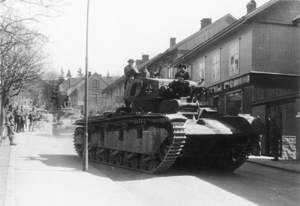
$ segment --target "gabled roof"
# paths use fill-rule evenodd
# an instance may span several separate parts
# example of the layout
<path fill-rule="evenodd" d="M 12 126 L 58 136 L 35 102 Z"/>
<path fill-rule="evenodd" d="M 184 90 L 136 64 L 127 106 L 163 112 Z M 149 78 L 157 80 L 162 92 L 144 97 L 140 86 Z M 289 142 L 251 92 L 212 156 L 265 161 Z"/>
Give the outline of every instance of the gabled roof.
<path fill-rule="evenodd" d="M 96 76 L 100 79 L 107 85 L 111 84 L 111 82 L 112 82 L 117 78 L 119 77 L 103 77 L 96 72 L 88 78 L 90 79 L 95 76 Z M 67 95 L 70 95 L 74 90 L 79 88 L 83 86 L 85 83 L 85 78 L 83 78 L 82 80 L 75 85 L 72 86 L 68 88 L 66 92 L 67 92 Z"/>
<path fill-rule="evenodd" d="M 71 77 L 63 81 L 63 84 L 62 82 L 61 87 L 63 92 L 70 88 L 71 87 L 79 83 L 82 79 L 83 78 L 75 78 Z"/>
<path fill-rule="evenodd" d="M 185 60 L 184 59 L 202 49 L 209 45 L 211 43 L 219 39 L 230 32 L 231 32 L 238 28 L 245 23 L 247 23 L 253 19 L 256 16 L 271 6 L 280 1 L 288 1 L 286 0 L 270 0 L 270 1 L 266 3 L 258 8 L 242 17 L 235 22 L 224 29 L 201 44 L 200 44 L 193 49 L 189 51 L 182 56 L 175 60 L 171 65 L 171 66 L 175 66 L 181 62 Z"/>
<path fill-rule="evenodd" d="M 233 22 L 237 20 L 235 17 L 230 14 L 228 14 L 215 21 L 210 24 L 202 29 L 201 29 L 188 37 L 179 42 L 173 46 L 167 49 L 164 53 L 168 53 L 176 49 L 186 43 L 202 34 L 206 32 L 215 26 L 224 21 L 233 21 Z M 227 22 L 230 23 L 232 22 Z"/>

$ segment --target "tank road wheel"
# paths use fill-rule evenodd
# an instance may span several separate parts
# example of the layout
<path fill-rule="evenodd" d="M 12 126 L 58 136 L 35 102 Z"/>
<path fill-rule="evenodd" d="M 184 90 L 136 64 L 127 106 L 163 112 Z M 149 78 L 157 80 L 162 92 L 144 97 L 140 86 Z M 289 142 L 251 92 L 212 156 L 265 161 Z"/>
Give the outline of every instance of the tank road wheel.
<path fill-rule="evenodd" d="M 128 154 L 124 154 L 123 158 L 123 162 L 124 166 L 133 168 L 137 169 L 139 164 L 139 160 L 137 156 L 134 155 L 130 157 L 128 157 Z"/>
<path fill-rule="evenodd" d="M 116 155 L 115 156 L 114 158 L 117 165 L 122 165 L 123 161 L 123 157 L 121 153 L 120 153 Z"/>
<path fill-rule="evenodd" d="M 158 165 L 159 162 L 156 160 L 146 156 L 147 155 L 143 155 L 141 158 L 139 164 L 140 162 L 140 168 L 143 170 L 148 171 L 152 171 L 156 169 Z"/>
<path fill-rule="evenodd" d="M 139 160 L 137 156 L 133 156 L 135 157 L 130 158 L 130 161 L 129 159 L 132 168 L 133 168 L 137 169 L 139 165 Z"/>
<path fill-rule="evenodd" d="M 96 153 L 95 148 L 94 150 L 93 148 L 89 150 L 88 156 L 89 160 L 95 160 L 96 158 Z"/>
<path fill-rule="evenodd" d="M 103 162 L 108 162 L 108 154 L 106 150 L 100 151 L 102 150 L 98 151 L 97 150 L 96 156 L 96 160 Z"/>
<path fill-rule="evenodd" d="M 75 130 L 73 138 L 74 146 L 76 153 L 80 156 L 78 157 L 82 157 L 83 153 L 83 128 L 76 128 L 76 130 Z"/>
<path fill-rule="evenodd" d="M 149 171 L 153 171 L 158 167 L 159 163 L 157 160 L 153 159 L 147 162 L 147 163 Z"/>
<path fill-rule="evenodd" d="M 108 160 L 109 163 L 114 164 L 115 163 L 115 159 L 113 153 L 113 151 L 109 151 Z"/>

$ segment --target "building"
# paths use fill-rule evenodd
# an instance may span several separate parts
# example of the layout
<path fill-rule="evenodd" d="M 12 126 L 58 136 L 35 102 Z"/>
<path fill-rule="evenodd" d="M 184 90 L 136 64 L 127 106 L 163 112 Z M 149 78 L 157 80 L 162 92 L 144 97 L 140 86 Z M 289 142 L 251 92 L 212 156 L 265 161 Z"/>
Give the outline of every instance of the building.
<path fill-rule="evenodd" d="M 296 0 L 272 0 L 256 9 L 256 3 L 252 0 L 247 6 L 247 14 L 226 28 L 182 56 L 171 65 L 175 67 L 179 64 L 185 63 L 189 65 L 191 73 L 205 80 L 202 84 L 210 90 L 209 103 L 218 108 L 222 114 L 235 115 L 241 113 L 245 114 L 258 115 L 263 119 L 267 126 L 267 131 L 262 140 L 262 154 L 266 155 L 270 155 L 270 148 L 269 123 L 272 118 L 279 117 L 278 125 L 281 129 L 283 137 L 282 140 L 282 153 L 285 153 L 286 149 L 290 144 L 294 144 L 297 138 L 299 139 L 299 132 L 297 135 L 296 115 L 300 110 L 299 105 L 300 89 L 299 85 L 300 69 L 300 28 L 299 24 L 300 2 Z M 290 154 L 282 154 L 287 156 Z"/>
<path fill-rule="evenodd" d="M 88 84 L 88 111 L 95 112 L 102 111 L 106 104 L 106 94 L 102 94 L 102 90 L 112 83 L 113 82 L 114 82 L 117 77 L 103 77 L 103 76 L 96 73 L 92 74 L 89 71 Z M 80 109 L 84 110 L 85 92 L 85 79 L 83 78 L 69 78 L 63 82 L 60 89 L 62 94 L 66 94 L 70 99 L 72 103 L 73 108 Z"/>
<path fill-rule="evenodd" d="M 176 38 L 170 38 L 170 47 L 164 52 L 157 55 L 150 59 L 141 58 L 147 61 L 142 61 L 136 60 L 138 70 L 146 69 L 150 72 L 159 73 L 159 78 L 174 78 L 174 74 L 177 72 L 169 66 L 172 62 L 187 52 L 194 48 L 214 35 L 221 31 L 229 25 L 236 21 L 236 18 L 229 14 L 228 14 L 214 22 L 209 18 L 205 18 L 201 20 L 200 25 L 200 29 L 196 32 L 178 43 L 176 43 Z M 103 90 L 107 97 L 107 106 L 106 110 L 110 111 L 122 106 L 124 102 L 123 98 L 124 90 L 124 81 L 125 79 L 123 75 L 113 83 Z M 194 80 L 198 80 L 195 74 L 191 76 Z"/>

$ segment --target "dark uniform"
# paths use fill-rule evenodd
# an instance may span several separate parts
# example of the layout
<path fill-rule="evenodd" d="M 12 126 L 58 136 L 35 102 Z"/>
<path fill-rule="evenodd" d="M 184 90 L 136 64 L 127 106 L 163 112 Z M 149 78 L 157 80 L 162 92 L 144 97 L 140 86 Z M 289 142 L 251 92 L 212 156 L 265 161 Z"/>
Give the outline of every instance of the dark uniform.
<path fill-rule="evenodd" d="M 33 121 L 35 120 L 36 116 L 36 114 L 34 109 L 33 107 L 32 111 L 30 111 L 28 118 L 30 122 L 29 125 L 29 131 L 32 131 Z"/>
<path fill-rule="evenodd" d="M 177 79 L 179 77 L 183 77 L 184 80 L 189 80 L 191 79 L 189 74 L 186 70 L 185 72 L 186 66 L 184 65 L 180 65 L 179 64 L 178 69 L 180 69 L 175 75 L 175 79 Z"/>
<path fill-rule="evenodd" d="M 10 145 L 16 145 L 16 143 L 14 141 L 14 118 L 12 105 L 10 105 L 5 117 L 7 127 L 8 135 L 10 141 Z"/>
<path fill-rule="evenodd" d="M 124 90 L 126 90 L 126 87 L 127 83 L 130 79 L 134 79 L 135 77 L 139 75 L 138 71 L 137 71 L 132 67 L 134 66 L 132 66 L 135 61 L 132 59 L 127 60 L 128 64 L 124 69 L 125 82 L 124 83 Z M 130 107 L 130 101 L 129 103 L 126 99 L 125 101 L 125 105 L 126 107 Z"/>

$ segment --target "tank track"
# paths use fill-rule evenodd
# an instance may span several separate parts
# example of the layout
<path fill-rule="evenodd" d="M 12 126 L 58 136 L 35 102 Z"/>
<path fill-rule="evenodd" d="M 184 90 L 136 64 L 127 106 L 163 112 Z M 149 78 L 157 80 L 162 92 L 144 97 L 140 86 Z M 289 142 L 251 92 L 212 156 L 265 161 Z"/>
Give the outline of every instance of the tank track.
<path fill-rule="evenodd" d="M 227 165 L 226 167 L 219 170 L 219 171 L 226 172 L 232 172 L 241 166 L 248 158 L 251 152 L 253 152 L 254 144 L 252 141 L 248 140 L 246 144 L 242 146 L 241 145 L 242 149 L 238 156 L 233 159 L 231 164 Z"/>
<path fill-rule="evenodd" d="M 239 148 L 238 149 L 240 150 L 237 156 L 228 156 L 225 158 L 220 158 L 217 160 L 213 161 L 213 165 L 208 168 L 219 172 L 232 172 L 237 169 L 246 161 L 253 150 L 255 144 L 252 140 L 251 142 L 250 137 L 245 144 L 241 145 L 238 145 Z M 209 160 L 210 160 L 210 158 L 206 158 Z"/>
<path fill-rule="evenodd" d="M 172 142 L 167 145 L 162 144 L 160 148 L 162 154 L 158 156 L 152 156 L 143 154 L 112 150 L 113 149 L 98 148 L 94 147 L 89 149 L 89 161 L 119 167 L 141 172 L 152 174 L 159 174 L 164 172 L 173 165 L 179 156 L 184 146 L 186 137 L 185 135 L 184 122 L 181 120 L 171 120 L 171 121 L 166 118 L 139 118 L 134 120 L 121 120 L 107 124 L 105 123 L 100 123 L 100 126 L 117 126 L 121 127 L 130 124 L 143 124 L 160 123 L 164 124 L 168 122 L 172 125 Z M 79 134 L 83 140 L 83 127 L 76 129 L 74 135 L 74 146 L 77 153 L 82 158 L 82 146 L 76 145 L 75 140 L 75 136 Z M 97 159 L 99 151 L 106 150 L 104 156 L 103 161 Z M 124 156 L 130 156 L 134 163 L 128 164 L 127 160 Z M 114 161 L 110 161 L 110 157 L 115 153 L 117 153 L 116 158 L 114 158 Z M 124 163 L 126 160 L 127 164 Z M 97 128 L 99 125 L 97 123 Z"/>

